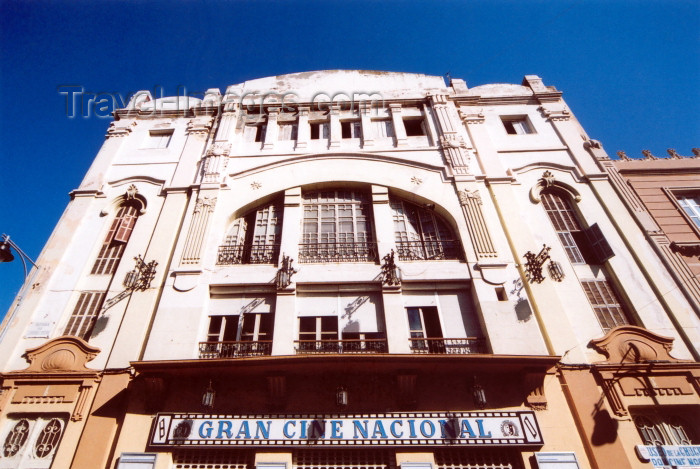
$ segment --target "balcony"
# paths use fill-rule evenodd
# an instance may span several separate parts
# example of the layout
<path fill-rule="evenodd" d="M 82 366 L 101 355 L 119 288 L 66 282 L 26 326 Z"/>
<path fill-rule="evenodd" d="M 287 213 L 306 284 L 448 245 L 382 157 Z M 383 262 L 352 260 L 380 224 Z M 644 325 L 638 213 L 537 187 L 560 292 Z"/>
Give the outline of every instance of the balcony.
<path fill-rule="evenodd" d="M 462 259 L 461 243 L 457 240 L 443 240 L 439 241 L 397 241 L 396 244 L 399 260 L 404 261 L 427 260 L 457 260 Z"/>
<path fill-rule="evenodd" d="M 266 356 L 271 354 L 272 344 L 272 340 L 267 341 L 247 341 L 207 342 L 199 342 L 199 359 L 205 359 L 230 358 L 238 358 L 258 356 Z"/>
<path fill-rule="evenodd" d="M 413 353 L 424 354 L 471 354 L 486 353 L 485 340 L 481 338 L 470 337 L 468 338 L 410 338 L 410 348 Z"/>
<path fill-rule="evenodd" d="M 280 244 L 255 244 L 251 245 L 241 244 L 224 244 L 219 247 L 217 264 L 221 265 L 242 264 L 275 264 L 279 255 Z"/>
<path fill-rule="evenodd" d="M 299 259 L 299 263 L 324 263 L 329 262 L 333 263 L 350 262 L 376 262 L 378 258 L 376 242 L 338 242 L 336 243 L 320 243 L 300 244 Z"/>
<path fill-rule="evenodd" d="M 387 353 L 388 348 L 386 339 L 346 339 L 342 340 L 299 340 L 295 341 L 297 354 L 364 354 Z"/>

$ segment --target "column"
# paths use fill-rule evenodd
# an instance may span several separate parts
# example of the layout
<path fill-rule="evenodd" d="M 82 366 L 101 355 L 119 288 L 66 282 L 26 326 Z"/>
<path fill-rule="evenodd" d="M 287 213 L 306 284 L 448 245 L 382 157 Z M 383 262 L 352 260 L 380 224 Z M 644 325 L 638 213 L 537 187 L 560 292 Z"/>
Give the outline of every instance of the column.
<path fill-rule="evenodd" d="M 362 132 L 362 147 L 369 147 L 374 145 L 374 134 L 371 122 L 371 105 L 367 103 L 360 103 L 360 112 Z"/>
<path fill-rule="evenodd" d="M 310 128 L 308 120 L 309 116 L 310 108 L 308 107 L 298 107 L 298 125 L 297 134 L 296 149 L 303 149 L 307 148 L 310 137 Z"/>
<path fill-rule="evenodd" d="M 263 149 L 273 149 L 276 141 L 278 140 L 278 135 L 279 131 L 277 121 L 279 114 L 280 108 L 269 108 L 268 110 L 266 131 L 264 138 Z"/>
<path fill-rule="evenodd" d="M 401 103 L 393 103 L 389 105 L 396 141 L 396 146 L 406 146 L 408 142 L 404 124 L 401 113 Z"/>
<path fill-rule="evenodd" d="M 339 118 L 340 110 L 340 105 L 332 105 L 330 111 L 329 115 L 330 121 L 329 127 L 330 135 L 330 141 L 329 148 L 339 148 L 342 136 L 342 131 L 340 122 Z"/>

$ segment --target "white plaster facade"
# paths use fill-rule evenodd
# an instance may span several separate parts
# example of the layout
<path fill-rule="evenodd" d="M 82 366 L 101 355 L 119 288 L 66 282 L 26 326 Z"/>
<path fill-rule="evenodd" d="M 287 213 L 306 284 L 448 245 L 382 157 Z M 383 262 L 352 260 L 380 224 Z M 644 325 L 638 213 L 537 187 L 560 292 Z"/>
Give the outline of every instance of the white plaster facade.
<path fill-rule="evenodd" d="M 468 338 L 484 340 L 471 354 L 494 356 L 561 357 L 562 364 L 590 364 L 604 357 L 588 345 L 606 334 L 580 281 L 606 280 L 616 292 L 629 323 L 673 339 L 672 357 L 696 360 L 700 351 L 700 321 L 670 278 L 611 185 L 600 163 L 608 157 L 598 142 L 590 139 L 554 87 L 544 85 L 539 77 L 528 74 L 521 85 L 493 84 L 468 88 L 463 80 L 403 73 L 334 70 L 262 78 L 229 87 L 224 95 L 210 89 L 204 99 L 168 98 L 153 100 L 145 91 L 116 113 L 104 144 L 38 260 L 35 286 L 5 320 L 0 352 L 2 372 L 25 369 L 24 351 L 64 335 L 82 292 L 105 292 L 106 302 L 84 339 L 100 351 L 89 366 L 97 370 L 127 370 L 133 362 L 200 361 L 212 318 L 238 306 L 243 299 L 265 298 L 274 314 L 270 358 L 300 355 L 300 318 L 313 315 L 312 300 L 337 302 L 339 323 L 336 339 L 343 341 L 342 331 L 376 333 L 386 339 L 386 354 L 412 355 L 408 308 L 435 308 L 441 337 L 461 340 L 460 355 Z M 355 263 L 320 257 L 314 262 L 299 262 L 307 193 L 340 190 L 364 193 L 374 255 Z M 219 250 L 237 219 L 273 201 L 280 209 L 281 227 L 269 263 L 220 263 Z M 540 200 L 540 192 L 549 187 L 568 195 L 581 226 L 598 225 L 614 255 L 600 264 L 571 261 Z M 443 223 L 457 245 L 456 255 L 431 256 L 423 249 L 414 260 L 402 260 L 390 201 L 400 200 Z M 90 273 L 121 205 L 138 199 L 139 214 L 114 274 L 96 275 Z M 584 467 L 591 463 L 570 416 L 550 409 L 539 414 L 547 449 L 574 451 Z M 140 254 L 146 262 L 158 262 L 148 289 L 132 291 L 113 304 L 108 302 L 124 291 L 123 280 Z M 549 260 L 543 265 L 544 281 L 527 280 L 525 253 L 538 253 L 544 244 L 565 275 L 559 282 L 548 273 Z M 114 454 L 144 450 L 145 442 L 122 432 L 107 444 Z M 393 249 L 400 278 L 398 284 L 382 279 L 382 264 Z M 284 255 L 294 260 L 290 284 L 275 284 Z M 360 305 L 357 318 L 343 316 L 342 307 L 365 296 L 372 307 Z M 561 391 L 550 391 L 549 401 L 566 405 Z"/>

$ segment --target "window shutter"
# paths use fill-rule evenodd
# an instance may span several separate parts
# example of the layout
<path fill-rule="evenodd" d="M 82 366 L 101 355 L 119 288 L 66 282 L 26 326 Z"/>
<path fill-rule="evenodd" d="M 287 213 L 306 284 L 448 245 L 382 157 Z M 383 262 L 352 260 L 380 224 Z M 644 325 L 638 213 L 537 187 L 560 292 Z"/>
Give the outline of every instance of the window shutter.
<path fill-rule="evenodd" d="M 113 239 L 116 242 L 127 243 L 133 230 L 136 220 L 136 209 L 133 207 L 127 207 L 127 208 L 115 233 Z"/>
<path fill-rule="evenodd" d="M 597 222 L 584 231 L 591 252 L 596 262 L 601 264 L 611 258 L 615 255 L 611 247 L 605 238 Z"/>

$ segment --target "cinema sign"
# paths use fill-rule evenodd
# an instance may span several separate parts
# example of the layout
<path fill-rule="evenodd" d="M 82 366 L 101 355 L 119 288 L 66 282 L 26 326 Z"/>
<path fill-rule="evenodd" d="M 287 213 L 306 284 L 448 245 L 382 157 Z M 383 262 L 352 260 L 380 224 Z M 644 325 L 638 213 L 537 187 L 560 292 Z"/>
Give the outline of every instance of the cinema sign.
<path fill-rule="evenodd" d="M 543 440 L 534 412 L 530 411 L 515 411 L 511 412 L 398 413 L 351 415 L 219 415 L 164 413 L 156 415 L 151 432 L 150 447 L 188 446 L 277 446 L 336 445 L 340 446 L 393 445 L 407 446 L 412 445 L 543 445 Z"/>

